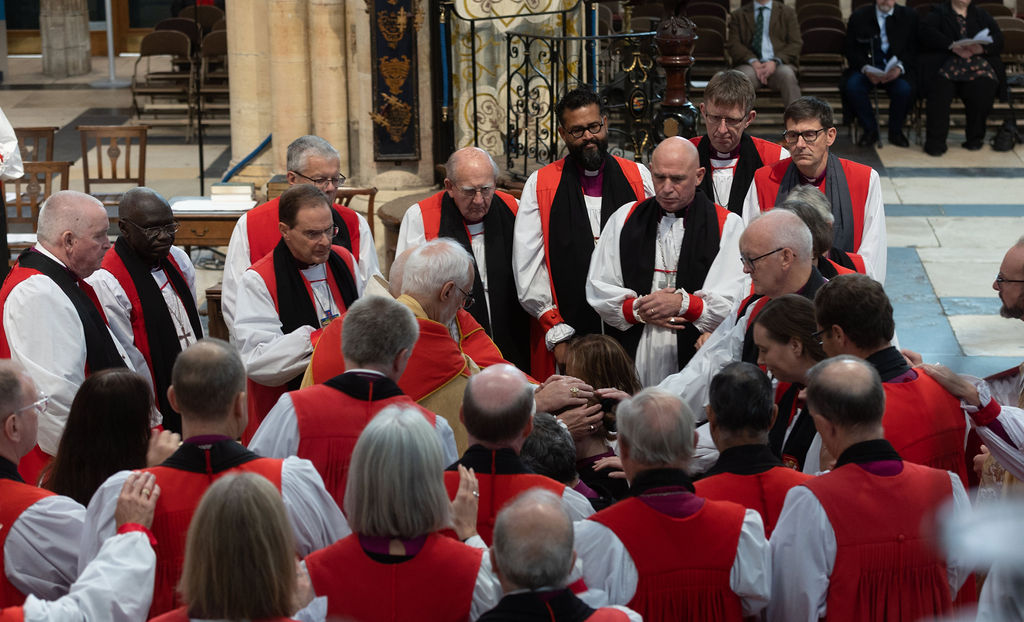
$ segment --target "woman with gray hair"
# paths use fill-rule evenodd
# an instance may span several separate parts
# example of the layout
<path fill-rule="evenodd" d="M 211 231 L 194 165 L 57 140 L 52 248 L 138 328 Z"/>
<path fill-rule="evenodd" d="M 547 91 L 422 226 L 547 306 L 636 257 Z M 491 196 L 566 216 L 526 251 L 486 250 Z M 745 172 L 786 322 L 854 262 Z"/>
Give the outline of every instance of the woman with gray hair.
<path fill-rule="evenodd" d="M 834 218 L 829 201 L 825 194 L 811 186 L 796 186 L 787 196 L 785 201 L 777 207 L 795 213 L 810 229 L 813 242 L 813 252 L 816 267 L 826 279 L 830 279 L 840 274 L 858 272 L 866 275 L 866 267 L 863 259 L 859 254 L 845 251 L 833 245 L 833 230 Z"/>
<path fill-rule="evenodd" d="M 442 453 L 435 431 L 417 410 L 395 406 L 383 410 L 366 426 L 353 451 L 343 505 L 354 533 L 323 550 L 310 554 L 305 561 L 316 596 L 327 596 L 327 616 L 368 622 L 412 619 L 442 622 L 475 619 L 499 602 L 502 591 L 476 534 L 478 486 L 473 471 L 460 467 L 460 487 L 454 502 L 449 502 L 444 483 Z M 438 533 L 452 526 L 460 540 L 471 540 L 482 548 L 473 547 Z"/>

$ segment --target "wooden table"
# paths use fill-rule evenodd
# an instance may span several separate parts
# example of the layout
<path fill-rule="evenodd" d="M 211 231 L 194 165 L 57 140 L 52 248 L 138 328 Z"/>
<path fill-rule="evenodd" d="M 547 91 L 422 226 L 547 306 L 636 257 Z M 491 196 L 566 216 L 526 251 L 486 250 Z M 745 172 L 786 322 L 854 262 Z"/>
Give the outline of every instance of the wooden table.
<path fill-rule="evenodd" d="M 250 203 L 246 202 L 241 206 L 232 201 L 217 201 L 188 198 L 190 199 L 172 200 L 171 205 L 174 215 L 180 226 L 175 239 L 175 244 L 186 247 L 186 251 L 192 246 L 214 247 L 227 245 L 237 220 L 249 209 Z"/>

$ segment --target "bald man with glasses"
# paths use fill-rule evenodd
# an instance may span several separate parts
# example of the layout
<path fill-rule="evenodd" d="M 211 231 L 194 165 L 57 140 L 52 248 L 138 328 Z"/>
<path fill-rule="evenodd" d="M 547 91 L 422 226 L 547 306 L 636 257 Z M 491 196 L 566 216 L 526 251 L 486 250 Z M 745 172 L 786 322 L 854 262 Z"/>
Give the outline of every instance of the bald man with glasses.
<path fill-rule="evenodd" d="M 453 238 L 473 256 L 476 276 L 468 296 L 476 301 L 466 309 L 484 329 L 501 351 L 503 357 L 525 372 L 530 372 L 530 317 L 519 303 L 512 263 L 513 233 L 518 204 L 513 196 L 496 190 L 497 165 L 487 152 L 476 147 L 466 147 L 453 153 L 445 164 L 446 175 L 443 190 L 407 209 L 401 224 L 396 255 L 407 249 L 440 237 Z"/>

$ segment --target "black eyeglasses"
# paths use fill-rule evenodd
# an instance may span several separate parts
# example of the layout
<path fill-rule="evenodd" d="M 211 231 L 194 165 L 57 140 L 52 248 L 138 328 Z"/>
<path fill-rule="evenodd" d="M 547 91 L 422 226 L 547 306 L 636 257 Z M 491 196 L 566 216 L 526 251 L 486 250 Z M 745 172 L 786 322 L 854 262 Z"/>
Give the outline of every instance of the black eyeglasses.
<path fill-rule="evenodd" d="M 471 293 L 467 292 L 460 287 L 456 286 L 459 291 L 463 294 L 464 300 L 462 306 L 463 309 L 469 309 L 474 304 L 475 300 L 474 296 Z"/>
<path fill-rule="evenodd" d="M 823 343 L 823 336 L 827 329 L 821 329 L 816 331 L 811 334 L 811 338 L 820 345 L 824 344 Z"/>
<path fill-rule="evenodd" d="M 175 222 L 164 225 L 160 225 L 148 227 L 143 227 L 129 220 L 125 219 L 124 221 L 130 224 L 140 231 L 150 240 L 156 240 L 163 234 L 173 237 L 180 228 L 180 224 Z"/>
<path fill-rule="evenodd" d="M 813 144 L 821 133 L 826 131 L 826 128 L 822 128 L 817 130 L 809 130 L 801 132 L 798 132 L 791 130 L 783 132 L 782 136 L 786 143 L 791 144 L 796 144 L 800 138 L 803 138 L 806 144 Z"/>
<path fill-rule="evenodd" d="M 1005 283 L 1024 283 L 1024 280 L 1012 279 L 1005 279 L 1000 273 L 995 279 L 995 285 L 1000 286 Z"/>
<path fill-rule="evenodd" d="M 604 126 L 604 120 L 592 123 L 586 126 L 573 128 L 564 130 L 574 138 L 581 138 L 587 132 L 595 136 Z"/>
<path fill-rule="evenodd" d="M 325 189 L 328 185 L 332 185 L 336 188 L 340 188 L 347 178 L 343 175 L 338 175 L 334 177 L 326 178 L 312 178 L 293 170 L 292 172 L 310 182 L 321 190 Z"/>
<path fill-rule="evenodd" d="M 780 251 L 784 250 L 784 247 L 781 247 L 774 250 L 756 257 L 752 258 L 748 258 L 742 255 L 741 256 L 741 261 L 746 268 L 752 273 L 755 269 L 755 262 L 771 255 Z"/>

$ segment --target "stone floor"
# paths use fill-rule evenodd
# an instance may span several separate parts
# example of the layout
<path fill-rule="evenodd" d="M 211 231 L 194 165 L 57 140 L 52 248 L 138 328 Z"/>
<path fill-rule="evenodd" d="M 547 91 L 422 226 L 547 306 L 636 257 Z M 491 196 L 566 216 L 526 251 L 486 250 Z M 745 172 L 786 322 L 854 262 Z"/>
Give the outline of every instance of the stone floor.
<path fill-rule="evenodd" d="M 958 147 L 964 135 L 954 127 L 949 138 L 950 151 L 941 158 L 929 157 L 917 145 L 907 149 L 887 145 L 880 149 L 855 147 L 842 129 L 834 150 L 840 155 L 875 167 L 881 178 L 886 207 L 889 249 L 887 290 L 895 306 L 899 345 L 922 352 L 927 361 L 940 361 L 958 370 L 984 376 L 1020 363 L 1024 356 L 1024 323 L 998 317 L 999 300 L 991 287 L 1004 251 L 1024 233 L 1024 146 L 1007 153 L 995 153 L 987 145 L 979 152 L 968 152 Z M 81 189 L 80 152 L 75 126 L 84 123 L 123 124 L 130 120 L 131 97 L 127 89 L 105 90 L 89 88 L 89 83 L 107 77 L 106 59 L 96 58 L 91 75 L 60 81 L 41 76 L 39 59 L 13 58 L 0 91 L 0 106 L 14 126 L 59 125 L 55 159 L 73 160 L 71 187 Z M 148 150 L 147 184 L 169 198 L 199 194 L 198 148 L 183 141 L 180 130 L 154 130 Z M 205 140 L 204 157 L 207 187 L 225 173 L 231 156 L 225 129 Z M 215 255 L 206 249 L 193 255 L 200 268 L 200 291 L 220 280 Z M 134 58 L 117 58 L 116 73 L 121 79 L 130 75 Z M 417 189 L 382 191 L 376 196 L 378 205 Z M 384 236 L 379 221 L 374 232 L 380 252 Z"/>

